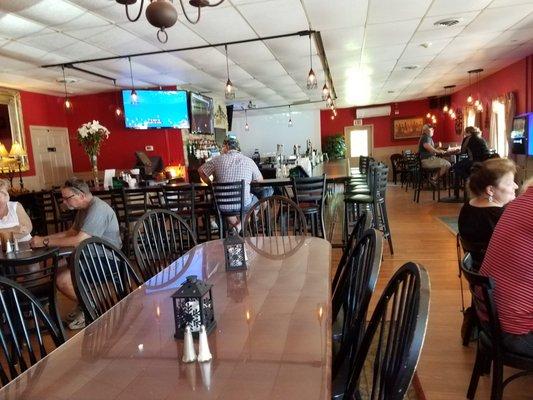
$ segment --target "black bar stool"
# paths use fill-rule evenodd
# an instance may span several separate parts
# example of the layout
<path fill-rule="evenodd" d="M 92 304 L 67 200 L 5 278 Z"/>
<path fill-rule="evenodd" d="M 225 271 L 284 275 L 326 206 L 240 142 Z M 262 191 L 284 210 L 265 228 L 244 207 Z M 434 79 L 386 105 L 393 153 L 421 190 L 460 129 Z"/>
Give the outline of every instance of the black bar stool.
<path fill-rule="evenodd" d="M 324 205 L 326 186 L 326 176 L 324 175 L 320 177 L 299 178 L 295 177 L 292 178 L 293 190 L 296 202 L 308 220 L 312 236 L 325 238 Z"/>

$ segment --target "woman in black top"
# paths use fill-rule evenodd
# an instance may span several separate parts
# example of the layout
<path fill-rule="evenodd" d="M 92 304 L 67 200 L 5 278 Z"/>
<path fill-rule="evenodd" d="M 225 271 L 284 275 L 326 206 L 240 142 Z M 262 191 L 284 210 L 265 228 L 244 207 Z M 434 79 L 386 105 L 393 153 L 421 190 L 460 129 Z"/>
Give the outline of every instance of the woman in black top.
<path fill-rule="evenodd" d="M 460 161 L 454 166 L 455 172 L 459 177 L 466 179 L 470 174 L 470 170 L 474 162 L 483 162 L 489 158 L 490 154 L 488 146 L 480 131 L 477 127 L 470 126 L 465 129 L 465 136 L 462 142 L 460 153 L 468 155 L 468 159 L 464 159 Z"/>
<path fill-rule="evenodd" d="M 518 187 L 514 181 L 516 170 L 514 162 L 507 159 L 491 159 L 473 166 L 468 185 L 473 197 L 469 202 L 464 204 L 459 215 L 458 225 L 461 238 L 467 244 L 473 245 L 474 249 L 464 249 L 470 251 L 476 272 L 480 267 L 487 247 L 495 227 L 503 211 L 506 204 L 515 198 L 515 191 Z"/>

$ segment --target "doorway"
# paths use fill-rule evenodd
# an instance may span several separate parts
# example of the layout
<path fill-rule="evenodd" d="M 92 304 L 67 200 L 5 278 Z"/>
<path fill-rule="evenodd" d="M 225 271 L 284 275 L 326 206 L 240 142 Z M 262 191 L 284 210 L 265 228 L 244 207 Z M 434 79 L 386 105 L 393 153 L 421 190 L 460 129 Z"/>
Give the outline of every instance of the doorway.
<path fill-rule="evenodd" d="M 348 160 L 350 168 L 358 167 L 359 163 L 359 156 L 372 156 L 372 151 L 373 125 L 359 125 L 357 126 L 350 126 L 344 128 L 346 146 L 347 148 L 347 153 L 346 157 Z"/>
<path fill-rule="evenodd" d="M 69 142 L 68 128 L 58 127 L 30 126 L 30 132 L 37 178 L 41 188 L 49 189 L 55 186 L 62 186 L 66 180 L 72 177 L 73 173 L 72 161 Z"/>

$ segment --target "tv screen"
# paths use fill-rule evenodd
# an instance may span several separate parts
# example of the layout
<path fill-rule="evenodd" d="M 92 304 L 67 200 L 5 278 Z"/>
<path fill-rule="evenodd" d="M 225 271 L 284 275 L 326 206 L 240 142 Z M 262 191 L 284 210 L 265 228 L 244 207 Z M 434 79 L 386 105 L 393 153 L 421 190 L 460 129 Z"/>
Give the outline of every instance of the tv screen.
<path fill-rule="evenodd" d="M 137 100 L 134 104 L 131 99 L 131 90 L 123 90 L 123 102 L 126 127 L 134 129 L 169 128 L 188 129 L 190 126 L 188 116 L 187 91 L 136 90 L 138 96 Z"/>
<path fill-rule="evenodd" d="M 190 107 L 191 111 L 190 128 L 192 133 L 210 134 L 214 134 L 214 126 L 213 103 L 212 99 L 203 95 L 191 92 L 190 95 Z"/>

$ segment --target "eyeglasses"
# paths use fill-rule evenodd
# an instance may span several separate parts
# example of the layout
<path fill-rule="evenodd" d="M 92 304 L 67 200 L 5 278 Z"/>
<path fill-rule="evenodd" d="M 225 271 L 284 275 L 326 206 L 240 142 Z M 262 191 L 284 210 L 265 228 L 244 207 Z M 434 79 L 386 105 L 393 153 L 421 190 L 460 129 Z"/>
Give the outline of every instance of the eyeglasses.
<path fill-rule="evenodd" d="M 67 197 L 62 197 L 63 202 L 64 201 L 67 201 L 71 199 L 73 197 L 77 195 L 78 194 L 73 194 Z"/>

